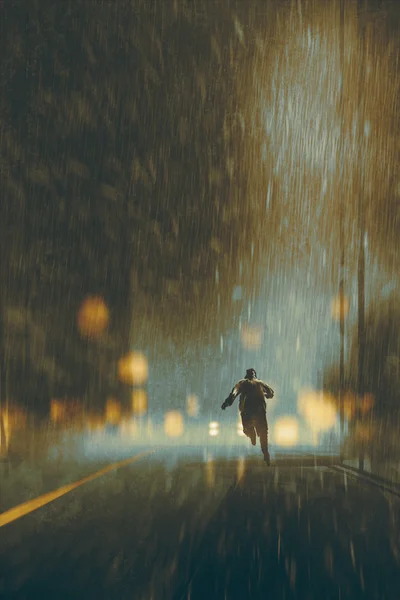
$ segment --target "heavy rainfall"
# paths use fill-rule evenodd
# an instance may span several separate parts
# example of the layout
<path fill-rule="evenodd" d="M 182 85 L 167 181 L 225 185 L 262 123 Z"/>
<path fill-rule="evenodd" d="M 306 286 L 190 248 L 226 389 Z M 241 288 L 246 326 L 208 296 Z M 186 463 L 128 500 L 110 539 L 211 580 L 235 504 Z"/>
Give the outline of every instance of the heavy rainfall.
<path fill-rule="evenodd" d="M 400 4 L 393 0 L 74 0 L 4 0 L 0 4 L 0 244 L 0 598 L 214 599 L 400 598 L 400 178 L 399 174 Z M 274 392 L 266 401 L 271 465 L 264 463 L 258 440 L 255 447 L 238 410 L 239 400 L 223 413 L 220 406 L 250 367 Z"/>

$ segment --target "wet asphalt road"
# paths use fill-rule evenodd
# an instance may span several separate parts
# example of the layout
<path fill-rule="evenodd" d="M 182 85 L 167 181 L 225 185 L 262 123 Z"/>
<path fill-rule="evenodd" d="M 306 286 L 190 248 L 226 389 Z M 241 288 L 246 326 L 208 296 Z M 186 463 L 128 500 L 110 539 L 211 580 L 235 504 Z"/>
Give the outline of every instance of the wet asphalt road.
<path fill-rule="evenodd" d="M 258 457 L 229 459 L 181 455 L 174 465 L 168 453 L 157 451 L 152 456 L 88 483 L 54 502 L 0 529 L 0 599 L 138 599 L 143 600 L 266 599 L 356 599 L 361 598 L 398 600 L 400 596 L 400 499 L 383 493 L 376 487 L 348 478 L 333 468 L 295 460 L 278 461 L 269 470 Z"/>

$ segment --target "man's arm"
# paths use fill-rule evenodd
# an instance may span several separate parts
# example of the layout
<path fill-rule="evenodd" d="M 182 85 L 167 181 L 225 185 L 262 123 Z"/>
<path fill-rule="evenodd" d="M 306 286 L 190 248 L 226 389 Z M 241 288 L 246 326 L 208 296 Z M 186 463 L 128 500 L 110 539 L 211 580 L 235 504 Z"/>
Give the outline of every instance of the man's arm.
<path fill-rule="evenodd" d="M 241 385 L 242 381 L 239 381 L 233 388 L 231 392 L 221 406 L 222 410 L 224 410 L 229 406 L 231 406 L 236 398 L 240 393 Z"/>
<path fill-rule="evenodd" d="M 268 400 L 274 397 L 274 390 L 264 382 L 260 382 L 262 386 L 264 392 Z"/>

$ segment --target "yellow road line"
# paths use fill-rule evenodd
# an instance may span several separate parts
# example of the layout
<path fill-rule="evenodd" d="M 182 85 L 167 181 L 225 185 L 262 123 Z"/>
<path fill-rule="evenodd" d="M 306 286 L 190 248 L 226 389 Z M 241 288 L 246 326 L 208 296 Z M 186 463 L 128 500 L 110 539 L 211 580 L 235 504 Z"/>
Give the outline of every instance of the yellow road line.
<path fill-rule="evenodd" d="M 111 464 L 96 472 L 77 481 L 62 487 L 16 506 L 0 514 L 0 527 L 8 524 L 36 510 L 66 494 L 80 486 L 101 476 L 111 471 L 125 466 L 132 463 L 149 454 L 154 452 L 154 450 L 148 450 L 140 453 L 130 458 L 120 462 Z"/>

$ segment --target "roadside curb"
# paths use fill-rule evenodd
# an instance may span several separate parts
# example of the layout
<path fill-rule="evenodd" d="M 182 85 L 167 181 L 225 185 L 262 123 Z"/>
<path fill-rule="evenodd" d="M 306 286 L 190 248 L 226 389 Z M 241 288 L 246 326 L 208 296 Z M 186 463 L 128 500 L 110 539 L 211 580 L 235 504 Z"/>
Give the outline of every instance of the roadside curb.
<path fill-rule="evenodd" d="M 360 471 L 354 467 L 334 465 L 330 468 L 347 475 L 355 479 L 369 483 L 377 487 L 383 491 L 390 494 L 400 497 L 400 484 L 395 484 L 379 476 L 364 471 Z"/>

